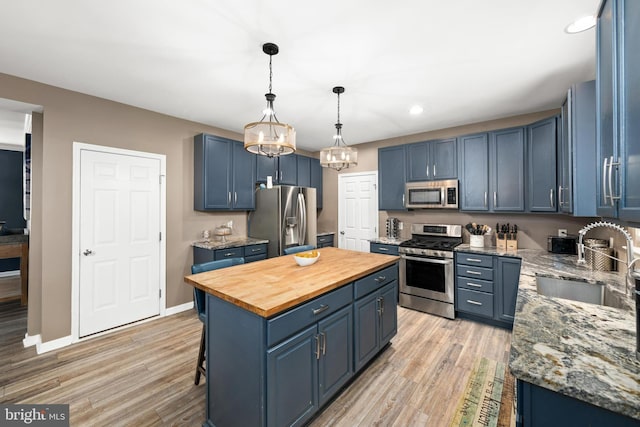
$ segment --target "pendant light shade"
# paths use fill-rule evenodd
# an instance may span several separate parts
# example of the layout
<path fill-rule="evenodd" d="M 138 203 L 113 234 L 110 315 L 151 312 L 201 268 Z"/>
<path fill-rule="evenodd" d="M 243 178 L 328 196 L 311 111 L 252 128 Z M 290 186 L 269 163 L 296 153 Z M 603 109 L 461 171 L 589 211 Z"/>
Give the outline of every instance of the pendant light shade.
<path fill-rule="evenodd" d="M 336 132 L 334 145 L 330 147 L 322 149 L 320 153 L 320 162 L 321 166 L 331 168 L 339 171 L 346 168 L 357 165 L 357 149 L 347 146 L 342 137 L 342 125 L 340 122 L 340 94 L 345 92 L 344 87 L 338 86 L 333 88 L 333 93 L 336 93 L 338 98 L 338 108 L 337 123 L 335 124 Z"/>
<path fill-rule="evenodd" d="M 267 106 L 260 121 L 247 124 L 244 128 L 244 147 L 248 152 L 269 157 L 272 157 L 294 153 L 296 148 L 296 136 L 294 128 L 288 124 L 280 123 L 277 118 L 274 108 L 274 102 L 276 95 L 272 93 L 272 57 L 279 52 L 278 46 L 272 43 L 265 43 L 263 46 L 263 52 L 269 56 L 269 93 L 265 94 Z"/>

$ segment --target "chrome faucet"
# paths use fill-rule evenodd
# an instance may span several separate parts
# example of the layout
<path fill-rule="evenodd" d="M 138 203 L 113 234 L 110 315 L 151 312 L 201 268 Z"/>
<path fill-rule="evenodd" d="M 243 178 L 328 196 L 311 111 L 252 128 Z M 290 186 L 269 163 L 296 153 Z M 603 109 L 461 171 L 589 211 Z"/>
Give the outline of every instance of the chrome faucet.
<path fill-rule="evenodd" d="M 626 283 L 627 285 L 625 290 L 628 295 L 628 287 L 629 283 L 632 278 L 631 273 L 632 273 L 633 265 L 637 261 L 634 256 L 634 251 L 632 238 L 630 234 L 626 229 L 619 225 L 614 223 L 603 221 L 599 221 L 587 225 L 579 231 L 579 239 L 577 247 L 578 257 L 578 263 L 582 264 L 586 263 L 583 240 L 586 233 L 592 229 L 602 227 L 616 230 L 623 234 L 626 240 L 626 245 L 627 257 L 626 262 L 606 254 L 600 254 L 621 262 L 627 264 L 627 278 Z M 593 249 L 587 247 L 586 249 L 591 250 Z"/>

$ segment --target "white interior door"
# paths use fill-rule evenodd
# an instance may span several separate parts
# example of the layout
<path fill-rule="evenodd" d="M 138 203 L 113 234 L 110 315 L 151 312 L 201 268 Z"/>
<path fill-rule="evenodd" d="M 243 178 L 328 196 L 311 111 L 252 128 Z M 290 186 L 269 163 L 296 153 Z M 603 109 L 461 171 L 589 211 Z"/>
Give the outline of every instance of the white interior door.
<path fill-rule="evenodd" d="M 340 174 L 338 178 L 339 191 L 338 218 L 338 244 L 339 248 L 368 252 L 370 248 L 369 239 L 377 237 L 378 209 L 377 172 L 370 172 L 347 174 Z"/>
<path fill-rule="evenodd" d="M 79 337 L 85 336 L 156 315 L 160 313 L 160 186 L 160 160 L 138 156 L 81 150 L 80 158 L 79 291 Z"/>

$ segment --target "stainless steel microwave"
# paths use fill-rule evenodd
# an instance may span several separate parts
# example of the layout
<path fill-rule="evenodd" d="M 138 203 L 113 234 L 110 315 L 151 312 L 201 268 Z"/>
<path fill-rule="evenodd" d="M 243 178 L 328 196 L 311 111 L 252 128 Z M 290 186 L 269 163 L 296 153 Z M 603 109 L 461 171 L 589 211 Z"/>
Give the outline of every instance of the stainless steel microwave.
<path fill-rule="evenodd" d="M 405 190 L 404 199 L 406 208 L 414 209 L 423 208 L 441 208 L 458 209 L 458 180 L 443 180 L 441 181 L 409 182 L 405 184 Z"/>

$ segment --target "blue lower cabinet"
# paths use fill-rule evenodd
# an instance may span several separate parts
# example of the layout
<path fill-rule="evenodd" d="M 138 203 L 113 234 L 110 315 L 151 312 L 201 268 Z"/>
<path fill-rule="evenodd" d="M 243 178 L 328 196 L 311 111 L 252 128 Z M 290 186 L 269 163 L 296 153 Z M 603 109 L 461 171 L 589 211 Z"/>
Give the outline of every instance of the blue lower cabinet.
<path fill-rule="evenodd" d="M 363 368 L 391 339 L 397 332 L 397 306 L 398 284 L 396 279 L 392 282 L 377 290 L 355 301 L 354 306 L 355 344 L 355 368 L 356 372 Z"/>
<path fill-rule="evenodd" d="M 301 425 L 313 415 L 318 407 L 318 384 L 317 380 L 318 362 L 316 355 L 318 334 L 316 325 L 313 325 L 267 352 L 267 386 L 268 426 L 280 426 Z"/>
<path fill-rule="evenodd" d="M 254 244 L 256 245 L 239 246 L 239 247 L 220 249 L 208 249 L 197 247 L 193 247 L 193 263 L 198 264 L 206 262 L 228 258 L 244 257 L 246 263 L 262 260 L 267 258 L 266 254 L 267 246 L 266 244 Z"/>
<path fill-rule="evenodd" d="M 376 243 L 370 242 L 370 253 L 378 253 L 398 256 L 399 254 L 398 249 L 399 251 L 399 245 L 388 244 Z"/>
<path fill-rule="evenodd" d="M 329 247 L 333 247 L 334 245 L 334 235 L 332 234 L 327 234 L 329 235 L 325 235 L 317 236 L 317 248 Z"/>
<path fill-rule="evenodd" d="M 579 426 L 599 426 L 636 427 L 640 426 L 640 421 L 565 395 L 517 379 L 517 419 L 516 426 L 521 427 L 556 427 Z"/>
<path fill-rule="evenodd" d="M 319 398 L 319 406 L 323 406 L 354 374 L 353 363 L 353 308 L 349 306 L 318 323 L 318 333 L 321 340 L 319 344 L 320 349 L 318 376 Z"/>

